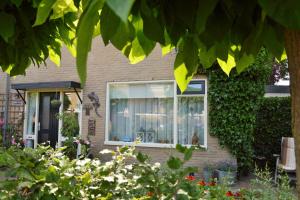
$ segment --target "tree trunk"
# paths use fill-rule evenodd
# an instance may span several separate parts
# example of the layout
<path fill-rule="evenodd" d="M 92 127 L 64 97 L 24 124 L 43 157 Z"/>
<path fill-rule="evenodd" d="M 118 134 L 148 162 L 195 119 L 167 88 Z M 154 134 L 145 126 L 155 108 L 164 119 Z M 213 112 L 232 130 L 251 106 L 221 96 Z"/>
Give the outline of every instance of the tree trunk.
<path fill-rule="evenodd" d="M 292 115 L 292 131 L 295 142 L 296 159 L 297 187 L 298 198 L 300 198 L 300 30 L 285 30 L 285 46 L 288 58 L 288 66 L 290 77 L 290 81 L 292 108 L 291 107 Z"/>

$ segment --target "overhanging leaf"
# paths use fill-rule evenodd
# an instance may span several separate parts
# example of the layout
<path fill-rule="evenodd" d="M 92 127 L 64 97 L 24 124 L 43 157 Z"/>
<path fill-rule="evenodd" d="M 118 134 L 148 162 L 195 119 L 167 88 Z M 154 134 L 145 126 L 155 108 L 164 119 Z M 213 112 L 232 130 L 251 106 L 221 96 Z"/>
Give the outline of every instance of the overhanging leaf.
<path fill-rule="evenodd" d="M 240 73 L 242 72 L 255 61 L 255 59 L 253 55 L 242 54 L 244 55 L 238 60 L 236 64 L 237 72 Z"/>
<path fill-rule="evenodd" d="M 228 58 L 227 61 L 224 61 L 219 58 L 217 58 L 217 61 L 220 66 L 225 73 L 229 76 L 231 69 L 235 67 L 236 65 L 235 59 L 232 55 L 228 54 Z"/>
<path fill-rule="evenodd" d="M 106 0 L 106 4 L 110 7 L 115 14 L 120 17 L 120 18 L 125 24 L 127 21 L 127 19 L 131 9 L 135 0 Z"/>
<path fill-rule="evenodd" d="M 178 52 L 178 53 L 175 59 L 174 68 L 174 73 L 175 79 L 177 83 L 179 88 L 180 88 L 181 92 L 185 91 L 188 85 L 188 84 L 192 78 L 193 75 L 188 76 L 188 70 L 185 64 L 183 59 L 183 55 L 182 52 Z"/>
<path fill-rule="evenodd" d="M 0 36 L 7 42 L 10 37 L 13 36 L 13 35 L 15 31 L 15 26 L 16 20 L 14 16 L 6 13 L 4 12 L 0 12 Z"/>
<path fill-rule="evenodd" d="M 210 1 L 203 0 L 199 0 L 198 3 L 200 5 L 198 5 L 196 21 L 196 29 L 198 33 L 202 33 L 205 28 L 206 22 L 208 17 L 211 13 L 215 7 L 218 1 L 219 0 L 208 0 Z"/>
<path fill-rule="evenodd" d="M 79 21 L 77 29 L 77 57 L 76 61 L 78 73 L 80 77 L 82 83 L 85 83 L 86 77 L 86 73 L 87 69 L 86 68 L 88 53 L 90 50 L 93 36 L 94 28 L 98 21 L 99 17 L 98 11 L 100 10 L 103 5 L 103 0 L 94 0 L 89 2 L 86 9 L 82 14 Z"/>
<path fill-rule="evenodd" d="M 179 169 L 182 165 L 182 161 L 178 158 L 171 156 L 167 162 L 168 167 L 171 169 Z"/>
<path fill-rule="evenodd" d="M 52 7 L 56 1 L 57 0 L 43 0 L 39 3 L 38 7 L 37 14 L 35 22 L 33 26 L 37 26 L 43 24 L 47 19 L 52 9 Z"/>
<path fill-rule="evenodd" d="M 66 14 L 67 13 L 72 12 L 76 12 L 77 10 L 76 6 L 74 4 L 73 0 L 56 0 L 56 1 L 52 7 L 53 11 L 52 15 L 51 15 L 50 19 L 55 19 L 60 18 Z"/>
<path fill-rule="evenodd" d="M 283 26 L 292 29 L 300 29 L 300 1 L 298 0 L 285 0 L 284 2 L 281 0 L 259 0 L 258 2 L 263 9 L 270 17 Z"/>

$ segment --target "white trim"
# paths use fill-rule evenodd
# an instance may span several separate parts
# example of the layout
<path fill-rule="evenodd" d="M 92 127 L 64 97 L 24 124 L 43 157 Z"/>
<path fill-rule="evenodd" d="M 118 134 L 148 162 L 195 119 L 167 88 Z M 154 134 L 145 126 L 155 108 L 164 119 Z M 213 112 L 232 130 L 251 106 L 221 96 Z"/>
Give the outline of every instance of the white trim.
<path fill-rule="evenodd" d="M 60 147 L 61 147 L 62 143 L 61 145 L 62 139 L 62 134 L 61 132 L 63 124 L 63 119 L 62 121 L 61 117 L 59 117 L 58 126 L 58 142 L 57 146 Z M 59 110 L 59 115 L 61 116 L 63 112 L 64 108 L 64 92 L 62 91 L 60 91 L 60 100 L 61 104 Z"/>
<path fill-rule="evenodd" d="M 205 94 L 189 94 L 183 95 L 177 94 L 177 84 L 175 80 L 154 80 L 140 81 L 116 82 L 107 82 L 106 89 L 106 108 L 105 113 L 106 111 L 105 117 L 106 115 L 105 124 L 105 135 L 104 144 L 107 145 L 131 145 L 135 144 L 136 146 L 145 147 L 151 147 L 170 148 L 174 148 L 178 142 L 177 118 L 178 96 L 183 97 L 196 96 L 200 96 L 204 97 L 204 124 L 205 122 L 204 131 L 204 145 L 199 145 L 202 147 L 206 149 L 207 149 L 207 136 L 208 132 L 207 109 L 207 78 L 201 78 L 197 79 L 193 79 L 193 81 L 202 80 L 204 80 L 205 84 Z M 172 144 L 150 143 L 142 143 L 136 144 L 133 142 L 111 141 L 109 141 L 109 130 L 110 124 L 109 126 L 110 110 L 110 85 L 115 84 L 113 85 L 124 84 L 146 84 L 148 83 L 173 83 L 174 87 L 174 93 L 173 100 L 174 98 L 173 109 L 173 142 Z M 187 146 L 192 146 L 190 145 L 184 145 Z"/>
<path fill-rule="evenodd" d="M 40 126 L 39 117 L 39 107 L 40 93 L 35 93 L 37 94 L 36 97 L 36 107 L 35 122 L 35 135 L 34 148 L 36 148 L 38 143 L 38 134 Z"/>
<path fill-rule="evenodd" d="M 173 110 L 173 141 L 174 139 L 173 143 L 175 147 L 178 142 L 178 136 L 177 117 L 178 102 L 177 93 L 177 87 L 175 79 L 173 82 L 174 86 L 174 95 L 173 99 L 174 97 Z"/>
<path fill-rule="evenodd" d="M 28 114 L 28 98 L 29 100 L 28 96 L 28 92 L 26 90 L 25 95 L 25 103 L 26 101 L 24 112 L 24 120 L 23 133 L 23 137 L 25 144 L 27 143 L 26 136 L 27 131 L 28 117 L 27 112 Z"/>

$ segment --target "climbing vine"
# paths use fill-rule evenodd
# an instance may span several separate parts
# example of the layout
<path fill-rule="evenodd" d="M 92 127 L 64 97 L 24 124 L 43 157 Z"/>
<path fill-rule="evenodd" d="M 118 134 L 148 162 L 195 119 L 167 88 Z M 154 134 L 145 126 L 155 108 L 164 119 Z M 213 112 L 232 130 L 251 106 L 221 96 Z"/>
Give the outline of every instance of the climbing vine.
<path fill-rule="evenodd" d="M 252 144 L 253 140 L 253 133 L 255 129 L 256 115 L 259 108 L 260 102 L 264 94 L 264 86 L 271 71 L 271 59 L 266 50 L 262 49 L 256 59 L 255 63 L 244 72 L 239 75 L 234 69 L 231 73 L 229 77 L 218 67 L 214 67 L 208 71 L 209 79 L 209 88 L 208 92 L 209 104 L 210 134 L 218 137 L 221 145 L 228 147 L 231 153 L 237 158 L 239 170 L 249 169 L 252 166 L 253 148 Z"/>

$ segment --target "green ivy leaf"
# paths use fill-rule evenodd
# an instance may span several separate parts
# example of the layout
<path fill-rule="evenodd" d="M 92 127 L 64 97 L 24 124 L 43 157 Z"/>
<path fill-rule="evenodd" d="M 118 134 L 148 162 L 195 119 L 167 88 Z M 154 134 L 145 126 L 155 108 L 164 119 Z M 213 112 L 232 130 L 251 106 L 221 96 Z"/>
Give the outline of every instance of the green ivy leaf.
<path fill-rule="evenodd" d="M 106 3 L 119 18 L 125 23 L 127 22 L 127 19 L 131 9 L 135 0 L 106 0 Z"/>
<path fill-rule="evenodd" d="M 91 48 L 92 39 L 95 26 L 97 23 L 99 19 L 99 15 L 98 11 L 100 10 L 103 5 L 103 0 L 93 0 L 88 3 L 86 10 L 82 13 L 82 14 L 78 23 L 77 32 L 77 57 L 76 61 L 78 73 L 80 77 L 82 83 L 85 83 L 86 77 L 86 73 L 87 69 L 86 69 L 88 54 Z"/>
<path fill-rule="evenodd" d="M 38 7 L 37 14 L 35 22 L 33 26 L 37 26 L 43 24 L 47 19 L 52 9 L 52 7 L 56 1 L 57 0 L 43 0 L 39 3 Z"/>
<path fill-rule="evenodd" d="M 168 167 L 171 169 L 179 169 L 182 165 L 182 161 L 178 158 L 171 156 L 167 162 Z"/>
<path fill-rule="evenodd" d="M 0 12 L 0 36 L 7 42 L 10 37 L 14 35 L 15 30 L 15 26 L 16 20 L 14 16 L 6 13 L 4 12 Z"/>

